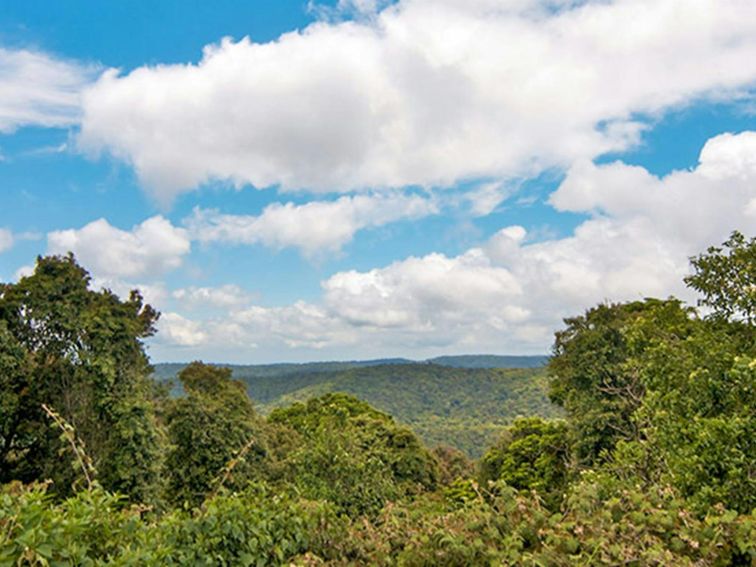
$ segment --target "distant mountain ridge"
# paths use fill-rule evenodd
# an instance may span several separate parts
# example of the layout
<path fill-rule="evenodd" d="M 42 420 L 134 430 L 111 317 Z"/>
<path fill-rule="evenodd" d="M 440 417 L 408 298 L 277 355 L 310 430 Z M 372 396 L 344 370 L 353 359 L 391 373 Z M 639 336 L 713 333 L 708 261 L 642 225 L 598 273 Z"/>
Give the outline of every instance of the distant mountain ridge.
<path fill-rule="evenodd" d="M 212 363 L 230 368 L 236 373 L 242 371 L 246 373 L 250 372 L 260 376 L 265 376 L 307 372 L 330 372 L 354 368 L 387 365 L 418 364 L 435 364 L 455 368 L 537 368 L 545 365 L 549 357 L 545 355 L 453 355 L 441 356 L 419 361 L 403 358 L 390 358 L 366 360 L 312 362 L 302 363 L 290 363 L 254 364 L 244 365 L 221 363 Z M 155 376 L 159 379 L 174 378 L 188 363 L 173 363 L 157 363 L 153 365 Z"/>

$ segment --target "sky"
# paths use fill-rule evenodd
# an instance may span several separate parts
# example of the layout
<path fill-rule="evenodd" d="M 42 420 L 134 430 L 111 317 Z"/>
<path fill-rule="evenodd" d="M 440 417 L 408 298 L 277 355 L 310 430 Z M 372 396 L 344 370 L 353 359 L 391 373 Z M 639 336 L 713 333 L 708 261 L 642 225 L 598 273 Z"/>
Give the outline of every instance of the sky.
<path fill-rule="evenodd" d="M 0 281 L 12 282 L 31 273 L 37 255 L 73 253 L 92 276 L 92 286 L 125 294 L 136 287 L 161 313 L 157 335 L 147 342 L 153 362 L 203 360 L 241 363 L 403 357 L 421 359 L 446 353 L 546 354 L 562 321 L 600 303 L 674 295 L 694 304 L 696 299 L 683 284 L 691 256 L 724 241 L 733 230 L 756 235 L 756 3 L 749 0 L 276 0 L 45 1 L 0 2 Z"/>

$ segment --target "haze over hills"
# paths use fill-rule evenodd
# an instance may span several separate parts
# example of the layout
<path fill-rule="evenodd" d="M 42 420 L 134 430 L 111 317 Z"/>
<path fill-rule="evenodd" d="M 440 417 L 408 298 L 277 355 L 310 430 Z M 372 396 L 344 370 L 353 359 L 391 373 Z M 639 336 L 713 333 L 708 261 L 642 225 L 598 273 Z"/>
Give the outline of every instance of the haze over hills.
<path fill-rule="evenodd" d="M 517 416 L 558 417 L 561 412 L 549 402 L 546 392 L 545 356 L 517 356 L 467 355 L 440 357 L 420 362 L 402 359 L 262 365 L 218 365 L 230 367 L 235 378 L 245 383 L 248 391 L 262 413 L 266 414 L 276 408 L 307 400 L 331 392 L 342 392 L 354 395 L 412 427 L 428 445 L 451 445 L 475 458 L 496 440 L 503 429 Z M 172 380 L 186 365 L 182 363 L 155 364 L 155 375 L 158 380 Z M 173 394 L 181 394 L 180 385 L 173 382 Z"/>
<path fill-rule="evenodd" d="M 387 358 L 368 360 L 336 361 L 297 363 L 249 364 L 250 365 L 230 364 L 219 362 L 214 364 L 230 368 L 237 372 L 252 373 L 256 375 L 273 375 L 286 374 L 292 372 L 316 372 L 342 370 L 350 368 L 383 365 L 417 364 L 428 363 L 457 368 L 537 368 L 545 365 L 548 359 L 547 355 L 498 355 L 480 354 L 478 355 L 450 355 L 421 360 L 413 360 L 405 358 Z M 154 364 L 154 374 L 158 379 L 172 378 L 186 366 L 189 362 L 166 362 Z"/>

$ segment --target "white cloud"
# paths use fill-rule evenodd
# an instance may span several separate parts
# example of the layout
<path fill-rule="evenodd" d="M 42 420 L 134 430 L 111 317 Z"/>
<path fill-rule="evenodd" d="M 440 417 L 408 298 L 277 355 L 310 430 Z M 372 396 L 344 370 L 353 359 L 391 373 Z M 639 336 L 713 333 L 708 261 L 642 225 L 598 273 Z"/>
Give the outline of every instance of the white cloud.
<path fill-rule="evenodd" d="M 503 179 L 531 175 L 548 167 L 568 166 L 575 160 L 635 145 L 644 127 L 632 117 L 644 112 L 653 114 L 706 97 L 739 96 L 756 81 L 756 3 L 739 0 L 628 0 L 573 2 L 466 0 L 405 0 L 366 20 L 315 24 L 266 44 L 226 40 L 206 48 L 199 64 L 144 66 L 124 75 L 112 69 L 86 92 L 79 148 L 92 153 L 107 151 L 132 164 L 143 183 L 164 202 L 209 180 L 222 179 L 235 183 L 328 191 L 367 188 L 444 185 L 471 178 Z M 369 10 L 374 1 L 349 2 Z"/>
<path fill-rule="evenodd" d="M 706 177 L 716 179 L 739 178 L 743 180 L 752 180 L 756 172 L 756 132 L 748 131 L 738 134 L 727 133 L 708 140 L 701 152 L 699 172 Z"/>
<path fill-rule="evenodd" d="M 218 287 L 193 287 L 183 288 L 173 291 L 171 295 L 174 299 L 191 308 L 204 307 L 210 306 L 213 307 L 230 309 L 248 305 L 251 300 L 251 295 L 238 286 L 233 284 L 228 284 Z"/>
<path fill-rule="evenodd" d="M 754 132 L 713 137 L 701 151 L 699 167 L 690 171 L 678 171 L 659 179 L 644 169 L 617 162 L 599 166 L 584 161 L 575 165 L 549 200 L 557 210 L 585 213 L 590 216 L 570 236 L 532 242 L 523 226 L 506 226 L 484 244 L 455 257 L 435 253 L 407 259 L 368 271 L 347 271 L 334 274 L 322 283 L 323 293 L 320 302 L 277 307 L 251 306 L 201 323 L 209 331 L 201 348 L 223 349 L 230 345 L 258 345 L 262 354 L 295 352 L 282 346 L 312 353 L 338 348 L 354 357 L 395 355 L 426 356 L 442 351 L 546 352 L 563 317 L 574 315 L 602 301 L 621 301 L 673 295 L 692 301 L 694 297 L 681 281 L 689 271 L 688 258 L 725 239 L 734 228 L 751 235 L 756 233 L 756 168 L 748 158 Z"/>
<path fill-rule="evenodd" d="M 527 245 L 503 231 L 491 240 L 487 252 L 496 263 L 512 266 L 514 276 L 528 289 L 528 297 L 541 304 L 540 312 L 553 311 L 562 315 L 579 311 L 602 299 L 621 300 L 672 294 L 692 299 L 681 280 L 689 269 L 688 258 L 724 240 L 734 228 L 749 234 L 756 233 L 756 218 L 748 214 L 748 206 L 756 196 L 756 167 L 746 167 L 732 157 L 741 155 L 753 142 L 753 132 L 735 136 L 727 134 L 711 139 L 701 152 L 699 165 L 694 171 L 677 171 L 663 178 L 655 177 L 642 168 L 616 163 L 600 166 L 585 162 L 575 165 L 550 200 L 557 210 L 589 213 L 592 217 L 580 225 L 571 237 Z"/>
<path fill-rule="evenodd" d="M 199 323 L 187 319 L 175 312 L 162 313 L 157 325 L 162 340 L 179 347 L 191 347 L 199 345 L 206 341 L 208 337 L 206 333 L 201 330 Z"/>
<path fill-rule="evenodd" d="M 612 219 L 614 228 L 643 220 L 651 225 L 644 240 L 655 237 L 660 246 L 675 242 L 692 254 L 719 240 L 729 231 L 736 228 L 754 233 L 753 221 L 745 214 L 748 204 L 756 195 L 756 162 L 748 152 L 756 150 L 756 132 L 745 132 L 738 135 L 724 134 L 710 139 L 701 151 L 698 167 L 692 171 L 676 171 L 660 180 L 640 167 L 629 166 L 619 162 L 598 167 L 588 162 L 578 163 L 570 169 L 565 180 L 549 200 L 559 211 L 592 212 L 597 219 L 604 217 Z"/>
<path fill-rule="evenodd" d="M 435 330 L 440 326 L 447 327 L 483 319 L 495 326 L 526 318 L 528 314 L 516 306 L 523 291 L 520 285 L 506 268 L 494 266 L 481 250 L 474 249 L 454 259 L 440 254 L 431 254 L 422 258 L 410 258 L 387 267 L 366 272 L 345 272 L 336 274 L 323 283 L 325 303 L 331 312 L 354 325 L 368 325 L 387 328 L 402 327 L 422 332 Z"/>
<path fill-rule="evenodd" d="M 397 194 L 344 196 L 334 201 L 314 201 L 300 206 L 292 203 L 268 205 L 259 216 L 222 214 L 216 211 L 195 209 L 193 216 L 184 221 L 193 238 L 202 242 L 221 242 L 251 244 L 260 243 L 273 248 L 297 247 L 309 258 L 323 252 L 337 252 L 350 241 L 358 230 L 382 225 L 404 219 L 415 219 L 439 212 L 431 198 Z"/>
<path fill-rule="evenodd" d="M 487 216 L 493 212 L 514 192 L 515 188 L 506 184 L 499 182 L 490 182 L 483 185 L 467 193 L 465 196 L 469 203 L 472 215 L 478 217 Z"/>
<path fill-rule="evenodd" d="M 341 346 L 351 344 L 359 338 L 350 327 L 331 315 L 322 307 L 303 302 L 297 302 L 291 305 L 282 307 L 268 307 L 249 305 L 242 309 L 232 309 L 225 316 L 201 320 L 191 320 L 172 311 L 161 317 L 156 344 L 164 348 L 174 346 L 195 346 L 197 354 L 191 356 L 210 357 L 220 357 L 226 359 L 256 356 L 247 349 L 269 349 L 274 352 L 282 347 L 296 349 L 319 349 L 336 344 Z"/>
<path fill-rule="evenodd" d="M 0 48 L 0 133 L 10 133 L 22 126 L 65 127 L 77 124 L 80 116 L 81 90 L 95 78 L 95 69 L 77 63 L 60 60 L 44 53 L 27 50 L 16 50 Z"/>
<path fill-rule="evenodd" d="M 233 314 L 228 320 L 217 322 L 213 328 L 222 336 L 226 336 L 238 344 L 284 344 L 290 348 L 307 348 L 320 349 L 332 344 L 347 345 L 354 344 L 360 337 L 347 325 L 327 312 L 323 307 L 300 301 L 291 305 L 282 307 L 269 307 L 253 306 Z"/>
<path fill-rule="evenodd" d="M 104 219 L 94 221 L 81 228 L 56 231 L 48 233 L 48 252 L 55 254 L 74 253 L 78 260 L 97 278 L 108 280 L 119 280 L 125 278 L 144 278 L 153 279 L 180 266 L 184 256 L 190 252 L 190 241 L 186 230 L 174 226 L 166 219 L 161 216 L 155 216 L 146 220 L 129 231 L 125 231 L 112 226 Z"/>
<path fill-rule="evenodd" d="M 14 238 L 12 233 L 9 229 L 0 228 L 0 253 L 9 250 L 13 246 L 14 242 Z"/>

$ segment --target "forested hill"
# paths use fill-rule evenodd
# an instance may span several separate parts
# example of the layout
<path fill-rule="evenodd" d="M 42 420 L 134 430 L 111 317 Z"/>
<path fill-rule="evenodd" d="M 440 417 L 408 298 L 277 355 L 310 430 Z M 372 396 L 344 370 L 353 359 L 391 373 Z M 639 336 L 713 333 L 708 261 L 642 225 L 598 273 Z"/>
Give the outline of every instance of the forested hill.
<path fill-rule="evenodd" d="M 428 363 L 457 368 L 539 368 L 546 364 L 548 357 L 544 355 L 514 356 L 506 355 L 479 355 L 442 356 L 425 360 L 417 361 L 404 358 L 388 358 L 371 360 L 337 361 L 299 363 L 284 363 L 253 365 L 240 365 L 221 363 L 216 365 L 232 368 L 235 376 L 245 375 L 266 376 L 273 376 L 293 373 L 326 372 L 345 370 L 350 368 L 374 366 L 392 364 L 417 364 Z M 188 363 L 159 363 L 154 365 L 155 376 L 159 379 L 174 378 Z"/>
<path fill-rule="evenodd" d="M 358 363 L 316 363 L 303 365 L 247 366 L 231 366 L 234 378 L 244 382 L 251 397 L 257 402 L 262 413 L 269 413 L 272 409 L 332 392 L 344 392 L 354 395 L 412 427 L 429 446 L 448 445 L 459 448 L 475 458 L 496 440 L 504 428 L 517 416 L 533 416 L 554 417 L 560 412 L 548 401 L 544 371 L 540 368 L 468 368 L 405 361 L 391 364 Z M 184 366 L 173 365 L 156 365 L 156 375 L 168 379 Z M 460 357 L 459 364 L 479 364 L 495 362 L 496 357 Z"/>

